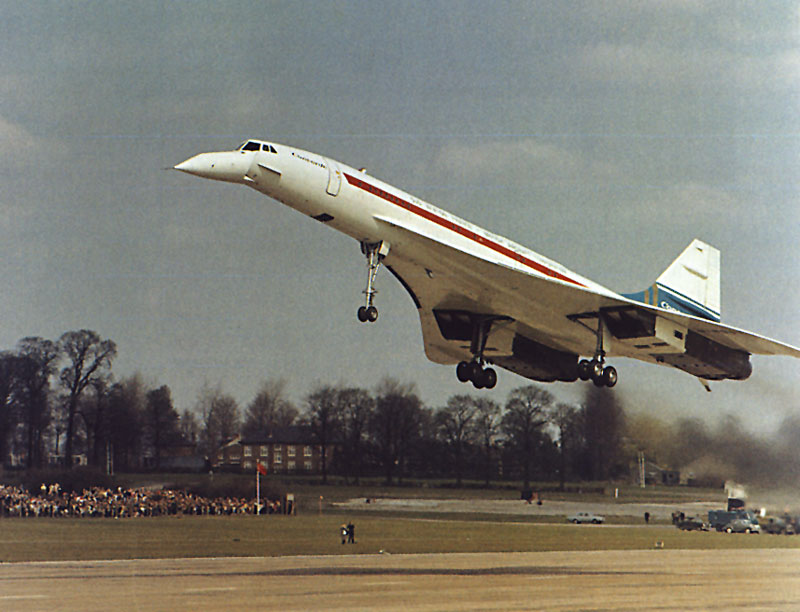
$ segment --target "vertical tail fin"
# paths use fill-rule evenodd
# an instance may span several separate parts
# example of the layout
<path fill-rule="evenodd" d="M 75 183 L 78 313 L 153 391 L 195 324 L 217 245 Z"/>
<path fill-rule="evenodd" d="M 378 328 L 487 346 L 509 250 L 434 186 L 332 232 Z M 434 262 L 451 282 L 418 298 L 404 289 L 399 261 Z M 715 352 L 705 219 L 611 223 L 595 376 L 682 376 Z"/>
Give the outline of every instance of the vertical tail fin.
<path fill-rule="evenodd" d="M 643 292 L 625 296 L 648 304 L 720 322 L 721 314 L 720 281 L 720 250 L 696 238 L 681 254 L 658 278 L 654 284 Z"/>

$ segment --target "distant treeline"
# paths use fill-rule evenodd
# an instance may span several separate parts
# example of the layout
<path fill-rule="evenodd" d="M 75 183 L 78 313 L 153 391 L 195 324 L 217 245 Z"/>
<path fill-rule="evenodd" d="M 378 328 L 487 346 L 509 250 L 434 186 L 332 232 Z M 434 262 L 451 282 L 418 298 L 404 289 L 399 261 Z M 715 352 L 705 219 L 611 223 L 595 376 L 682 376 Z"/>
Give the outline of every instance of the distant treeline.
<path fill-rule="evenodd" d="M 649 465 L 692 473 L 697 478 L 735 479 L 768 484 L 800 484 L 800 416 L 788 418 L 772 441 L 757 437 L 733 417 L 724 417 L 713 429 L 695 418 L 669 423 L 649 414 L 625 412 L 616 391 L 588 385 L 580 406 L 561 402 L 542 385 L 528 385 L 512 390 L 501 404 L 492 393 L 451 396 L 444 407 L 426 407 L 412 384 L 385 378 L 374 390 L 338 385 L 322 385 L 310 390 L 298 406 L 286 398 L 284 380 L 266 380 L 244 410 L 221 386 L 202 388 L 194 407 L 177 414 L 167 385 L 149 389 L 138 375 L 115 381 L 111 367 L 118 348 L 89 329 L 65 333 L 56 341 L 37 338 L 22 338 L 14 349 L 0 353 L 0 456 L 5 464 L 31 469 L 44 467 L 56 457 L 69 469 L 73 457 L 82 456 L 90 466 L 113 465 L 116 472 L 160 469 L 163 458 L 180 445 L 208 458 L 234 435 L 257 440 L 276 428 L 299 423 L 310 427 L 319 446 L 336 449 L 322 465 L 323 483 L 332 472 L 356 483 L 361 477 L 380 475 L 389 484 L 411 477 L 453 479 L 458 486 L 467 478 L 474 481 L 517 480 L 527 489 L 532 480 L 560 483 L 635 478 L 637 459 L 643 453 Z"/>

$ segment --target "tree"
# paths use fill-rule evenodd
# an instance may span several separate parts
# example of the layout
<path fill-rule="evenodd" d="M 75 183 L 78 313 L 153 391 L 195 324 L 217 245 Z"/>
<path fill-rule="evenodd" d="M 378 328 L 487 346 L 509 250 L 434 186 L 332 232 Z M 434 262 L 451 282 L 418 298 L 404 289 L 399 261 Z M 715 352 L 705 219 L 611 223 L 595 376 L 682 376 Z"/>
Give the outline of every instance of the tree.
<path fill-rule="evenodd" d="M 65 465 L 71 468 L 75 437 L 75 417 L 81 397 L 88 386 L 110 376 L 111 363 L 116 355 L 116 344 L 110 340 L 102 340 L 96 332 L 89 330 L 81 330 L 64 333 L 58 341 L 58 348 L 61 354 L 68 362 L 61 371 L 61 384 L 66 393 L 65 404 L 67 414 L 66 431 Z"/>
<path fill-rule="evenodd" d="M 17 386 L 16 401 L 21 423 L 25 429 L 27 464 L 28 468 L 42 466 L 43 452 L 43 436 L 49 425 L 51 416 L 50 404 L 51 378 L 55 373 L 59 354 L 56 346 L 52 341 L 36 337 L 28 337 L 19 341 L 17 348 Z"/>
<path fill-rule="evenodd" d="M 107 439 L 112 448 L 112 454 L 115 468 L 123 471 L 135 468 L 143 446 L 143 426 L 146 397 L 145 386 L 138 374 L 113 384 L 108 393 L 107 422 Z"/>
<path fill-rule="evenodd" d="M 446 406 L 436 411 L 434 418 L 441 435 L 450 449 L 452 455 L 457 487 L 461 487 L 463 479 L 464 457 L 466 448 L 474 439 L 474 431 L 473 422 L 477 412 L 473 398 L 467 395 L 457 395 L 449 398 Z"/>
<path fill-rule="evenodd" d="M 475 420 L 475 434 L 483 449 L 484 455 L 484 476 L 485 484 L 488 488 L 491 477 L 491 466 L 492 452 L 496 443 L 496 439 L 500 429 L 500 418 L 501 410 L 499 405 L 492 400 L 484 397 L 474 399 L 476 411 Z"/>
<path fill-rule="evenodd" d="M 179 423 L 179 429 L 180 435 L 184 442 L 195 444 L 197 443 L 200 436 L 200 425 L 195 413 L 192 410 L 184 409 L 180 416 Z"/>
<path fill-rule="evenodd" d="M 547 421 L 546 412 L 554 400 L 552 394 L 540 387 L 533 385 L 513 389 L 506 404 L 506 411 L 501 423 L 502 429 L 521 462 L 523 475 L 523 489 L 529 489 L 532 463 L 538 443 L 541 437 L 540 430 Z"/>
<path fill-rule="evenodd" d="M 303 418 L 310 426 L 315 439 L 321 450 L 320 459 L 320 467 L 322 474 L 322 484 L 326 484 L 328 467 L 327 462 L 328 448 L 335 440 L 339 432 L 341 417 L 340 390 L 330 386 L 323 386 L 318 388 L 306 397 L 306 406 Z"/>
<path fill-rule="evenodd" d="M 548 420 L 556 429 L 558 433 L 559 459 L 559 473 L 560 489 L 564 491 L 569 465 L 568 456 L 580 447 L 580 441 L 579 412 L 577 408 L 565 403 L 558 403 L 549 413 Z"/>
<path fill-rule="evenodd" d="M 165 385 L 148 392 L 146 396 L 145 429 L 148 435 L 150 445 L 153 450 L 156 469 L 160 468 L 162 449 L 175 442 L 180 438 L 178 427 L 179 417 L 173 406 L 169 387 Z"/>
<path fill-rule="evenodd" d="M 355 484 L 359 484 L 362 473 L 366 448 L 365 440 L 368 424 L 375 407 L 375 401 L 366 390 L 358 388 L 347 388 L 340 390 L 339 402 L 341 410 L 342 448 L 339 454 L 345 477 L 353 477 Z"/>
<path fill-rule="evenodd" d="M 246 437 L 256 438 L 265 435 L 272 429 L 290 426 L 298 416 L 298 411 L 285 396 L 286 381 L 282 379 L 274 379 L 263 382 L 257 394 L 250 404 L 246 408 L 242 434 Z"/>
<path fill-rule="evenodd" d="M 384 471 L 387 484 L 392 484 L 395 475 L 399 470 L 399 478 L 402 478 L 403 469 L 412 444 L 419 432 L 422 404 L 415 391 L 413 384 L 403 385 L 394 379 L 384 379 L 379 385 L 376 396 L 376 406 L 370 422 L 370 430 L 375 447 L 378 460 Z"/>
<path fill-rule="evenodd" d="M 108 441 L 108 434 L 109 424 L 107 420 L 108 393 L 110 388 L 110 381 L 104 377 L 93 381 L 86 393 L 79 402 L 78 413 L 81 417 L 85 428 L 87 447 L 89 454 L 89 462 L 93 465 L 100 465 L 104 452 L 105 445 Z"/>
<path fill-rule="evenodd" d="M 16 418 L 14 402 L 14 392 L 17 386 L 17 365 L 18 357 L 10 352 L 1 352 L 0 357 L 0 462 L 8 455 L 10 438 L 16 422 Z"/>
<path fill-rule="evenodd" d="M 219 386 L 215 388 L 204 386 L 198 400 L 198 412 L 201 416 L 201 447 L 208 458 L 225 442 L 229 441 L 239 432 L 240 422 L 238 404 L 232 396 L 225 394 Z"/>

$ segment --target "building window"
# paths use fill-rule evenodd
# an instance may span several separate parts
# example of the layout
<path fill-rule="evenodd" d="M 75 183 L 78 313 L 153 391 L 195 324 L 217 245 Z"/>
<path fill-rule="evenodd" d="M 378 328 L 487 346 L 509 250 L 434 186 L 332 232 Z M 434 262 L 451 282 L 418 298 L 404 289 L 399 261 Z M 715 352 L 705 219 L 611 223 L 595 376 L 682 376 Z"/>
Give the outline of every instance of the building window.
<path fill-rule="evenodd" d="M 312 462 L 310 461 L 305 461 L 304 463 L 304 467 L 305 471 L 312 471 Z"/>
<path fill-rule="evenodd" d="M 260 456 L 265 457 L 268 455 L 268 446 L 266 445 L 261 445 L 260 448 Z"/>
<path fill-rule="evenodd" d="M 304 456 L 307 457 L 311 457 L 313 453 L 312 447 L 310 446 L 305 446 L 304 449 Z"/>
<path fill-rule="evenodd" d="M 273 458 L 273 463 L 276 464 L 281 464 L 282 462 L 282 455 L 280 451 L 276 451 Z"/>
<path fill-rule="evenodd" d="M 296 469 L 296 465 L 295 461 L 289 461 L 288 464 L 288 469 L 290 470 L 294 470 Z"/>
<path fill-rule="evenodd" d="M 288 456 L 290 457 L 294 457 L 296 453 L 296 451 L 295 447 L 290 445 L 289 447 L 288 445 Z"/>
<path fill-rule="evenodd" d="M 250 446 L 245 446 L 244 449 L 244 456 L 247 457 L 251 457 L 252 455 L 252 447 Z"/>
<path fill-rule="evenodd" d="M 245 460 L 243 464 L 243 468 L 246 470 L 252 469 L 253 468 L 253 464 L 252 461 L 248 460 Z"/>

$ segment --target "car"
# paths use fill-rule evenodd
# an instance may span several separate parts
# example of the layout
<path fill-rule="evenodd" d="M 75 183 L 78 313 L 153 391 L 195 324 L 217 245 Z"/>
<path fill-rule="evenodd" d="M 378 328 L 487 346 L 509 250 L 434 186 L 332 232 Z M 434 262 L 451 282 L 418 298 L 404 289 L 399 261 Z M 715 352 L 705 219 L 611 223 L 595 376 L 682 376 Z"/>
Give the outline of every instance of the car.
<path fill-rule="evenodd" d="M 760 533 L 761 530 L 758 521 L 753 521 L 747 518 L 738 518 L 733 520 L 724 527 L 724 531 L 728 533 Z"/>
<path fill-rule="evenodd" d="M 690 531 L 694 530 L 707 531 L 709 530 L 709 526 L 700 519 L 696 517 L 686 517 L 685 519 L 677 522 L 676 525 L 680 530 L 685 530 Z"/>
<path fill-rule="evenodd" d="M 774 517 L 768 517 L 764 526 L 764 531 L 771 534 L 778 534 L 795 535 L 795 527 L 791 519 L 787 519 Z"/>
<path fill-rule="evenodd" d="M 567 520 L 572 523 L 577 524 L 587 523 L 598 524 L 604 523 L 606 517 L 589 512 L 578 512 L 575 514 L 567 517 Z"/>

